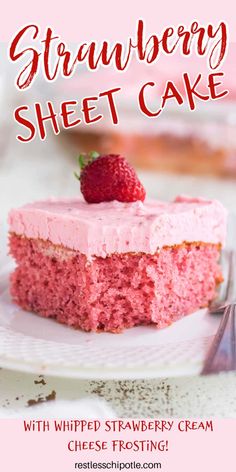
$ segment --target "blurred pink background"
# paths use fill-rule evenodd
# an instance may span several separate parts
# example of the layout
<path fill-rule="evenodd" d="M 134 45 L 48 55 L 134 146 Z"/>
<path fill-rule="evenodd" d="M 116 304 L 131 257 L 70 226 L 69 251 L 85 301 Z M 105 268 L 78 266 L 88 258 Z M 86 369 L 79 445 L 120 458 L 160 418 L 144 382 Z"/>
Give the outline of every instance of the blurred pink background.
<path fill-rule="evenodd" d="M 69 0 L 63 4 L 55 0 L 51 1 L 43 0 L 37 6 L 29 0 L 22 0 L 19 5 L 14 5 L 14 11 L 11 3 L 6 3 L 1 14 L 1 41 L 8 41 L 18 28 L 27 23 L 38 22 L 43 30 L 50 25 L 57 29 L 59 34 L 64 36 L 65 40 L 78 42 L 82 39 L 91 39 L 102 40 L 105 34 L 107 39 L 123 39 L 133 32 L 135 20 L 141 17 L 147 21 L 147 33 L 160 30 L 165 26 L 181 24 L 188 24 L 195 20 L 204 23 L 222 21 L 227 21 L 230 28 L 230 41 L 236 41 L 235 16 L 235 1 L 227 0 L 221 3 L 219 2 L 200 0 L 193 2 L 186 0 L 171 0 L 167 2 L 152 0 L 145 0 L 130 1 L 120 0 L 117 4 L 107 0 L 91 1 L 84 2 L 80 0 Z"/>

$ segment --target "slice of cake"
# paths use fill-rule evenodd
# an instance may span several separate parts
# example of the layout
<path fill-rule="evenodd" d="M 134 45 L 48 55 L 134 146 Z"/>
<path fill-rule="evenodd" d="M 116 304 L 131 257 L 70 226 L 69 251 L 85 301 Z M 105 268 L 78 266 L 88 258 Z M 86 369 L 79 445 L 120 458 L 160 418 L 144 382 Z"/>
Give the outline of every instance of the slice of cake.
<path fill-rule="evenodd" d="M 150 200 L 129 202 L 111 201 L 91 204 L 81 199 L 51 200 L 30 204 L 18 209 L 12 210 L 9 216 L 10 234 L 10 251 L 18 265 L 11 277 L 11 293 L 14 301 L 22 308 L 37 313 L 46 318 L 54 318 L 59 322 L 88 331 L 102 331 L 119 332 L 132 326 L 153 324 L 158 328 L 162 328 L 206 305 L 215 297 L 217 285 L 222 281 L 222 273 L 218 262 L 221 248 L 225 241 L 226 229 L 226 211 L 218 201 L 210 201 L 185 197 L 178 197 L 172 203 Z"/>

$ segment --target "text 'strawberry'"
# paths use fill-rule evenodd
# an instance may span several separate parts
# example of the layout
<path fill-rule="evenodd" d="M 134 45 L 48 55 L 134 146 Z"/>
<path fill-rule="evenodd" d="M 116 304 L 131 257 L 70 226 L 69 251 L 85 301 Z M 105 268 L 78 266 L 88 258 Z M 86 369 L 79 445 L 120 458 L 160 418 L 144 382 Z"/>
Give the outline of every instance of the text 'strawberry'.
<path fill-rule="evenodd" d="M 79 162 L 81 170 L 80 175 L 75 174 L 80 181 L 81 191 L 85 199 L 89 203 L 98 203 L 116 200 L 122 202 L 127 202 L 144 201 L 146 194 L 144 187 L 139 180 L 135 171 L 123 156 L 112 154 L 99 156 L 97 153 L 93 152 L 88 155 L 79 155 Z"/>

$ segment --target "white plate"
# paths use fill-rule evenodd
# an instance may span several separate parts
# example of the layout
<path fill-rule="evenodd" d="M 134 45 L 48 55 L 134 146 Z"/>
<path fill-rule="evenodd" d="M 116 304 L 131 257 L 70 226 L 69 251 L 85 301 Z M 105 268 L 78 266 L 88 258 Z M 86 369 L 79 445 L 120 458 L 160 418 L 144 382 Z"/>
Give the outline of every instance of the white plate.
<path fill-rule="evenodd" d="M 211 337 L 216 331 L 219 321 L 218 317 L 208 315 L 206 310 L 201 310 L 181 320 L 170 327 L 159 331 L 154 327 L 139 327 L 128 330 L 122 334 L 98 333 L 85 333 L 59 324 L 52 320 L 48 320 L 31 313 L 25 312 L 12 303 L 8 291 L 8 278 L 13 266 L 2 259 L 0 275 L 0 366 L 21 371 L 75 378 L 120 379 L 129 379 L 167 377 L 183 375 L 195 375 L 199 373 Z"/>
<path fill-rule="evenodd" d="M 140 327 L 127 330 L 122 334 L 96 333 L 86 333 L 69 328 L 59 324 L 52 320 L 42 318 L 34 314 L 25 312 L 11 302 L 8 290 L 8 279 L 14 264 L 5 255 L 6 251 L 6 239 L 0 245 L 0 366 L 20 371 L 74 378 L 93 379 L 133 379 L 144 378 L 173 377 L 183 375 L 198 375 L 201 370 L 204 357 L 210 342 L 217 329 L 219 322 L 219 317 L 207 314 L 207 310 L 201 310 L 179 321 L 167 328 L 159 331 L 153 327 Z M 228 247 L 234 245 L 236 230 L 236 216 L 231 214 L 228 235 Z"/>

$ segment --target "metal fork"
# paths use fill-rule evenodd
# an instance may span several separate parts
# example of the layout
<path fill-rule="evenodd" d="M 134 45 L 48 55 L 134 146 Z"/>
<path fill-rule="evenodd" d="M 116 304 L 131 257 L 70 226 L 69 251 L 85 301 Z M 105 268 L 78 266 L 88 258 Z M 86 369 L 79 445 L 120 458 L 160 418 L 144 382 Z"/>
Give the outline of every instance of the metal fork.
<path fill-rule="evenodd" d="M 223 314 L 224 310 L 229 303 L 232 302 L 233 298 L 235 295 L 234 291 L 235 279 L 234 281 L 236 259 L 234 250 L 229 251 L 225 250 L 222 254 L 222 264 L 224 271 L 224 282 L 225 283 L 221 284 L 217 299 L 213 300 L 210 305 L 208 311 L 211 314 Z"/>
<path fill-rule="evenodd" d="M 228 263 L 226 279 L 225 295 L 215 302 L 212 303 L 209 309 L 209 313 L 223 313 L 221 322 L 207 354 L 201 374 L 203 375 L 214 374 L 224 371 L 224 372 L 236 370 L 236 303 L 234 303 L 234 284 L 236 257 L 234 250 L 228 253 Z"/>

